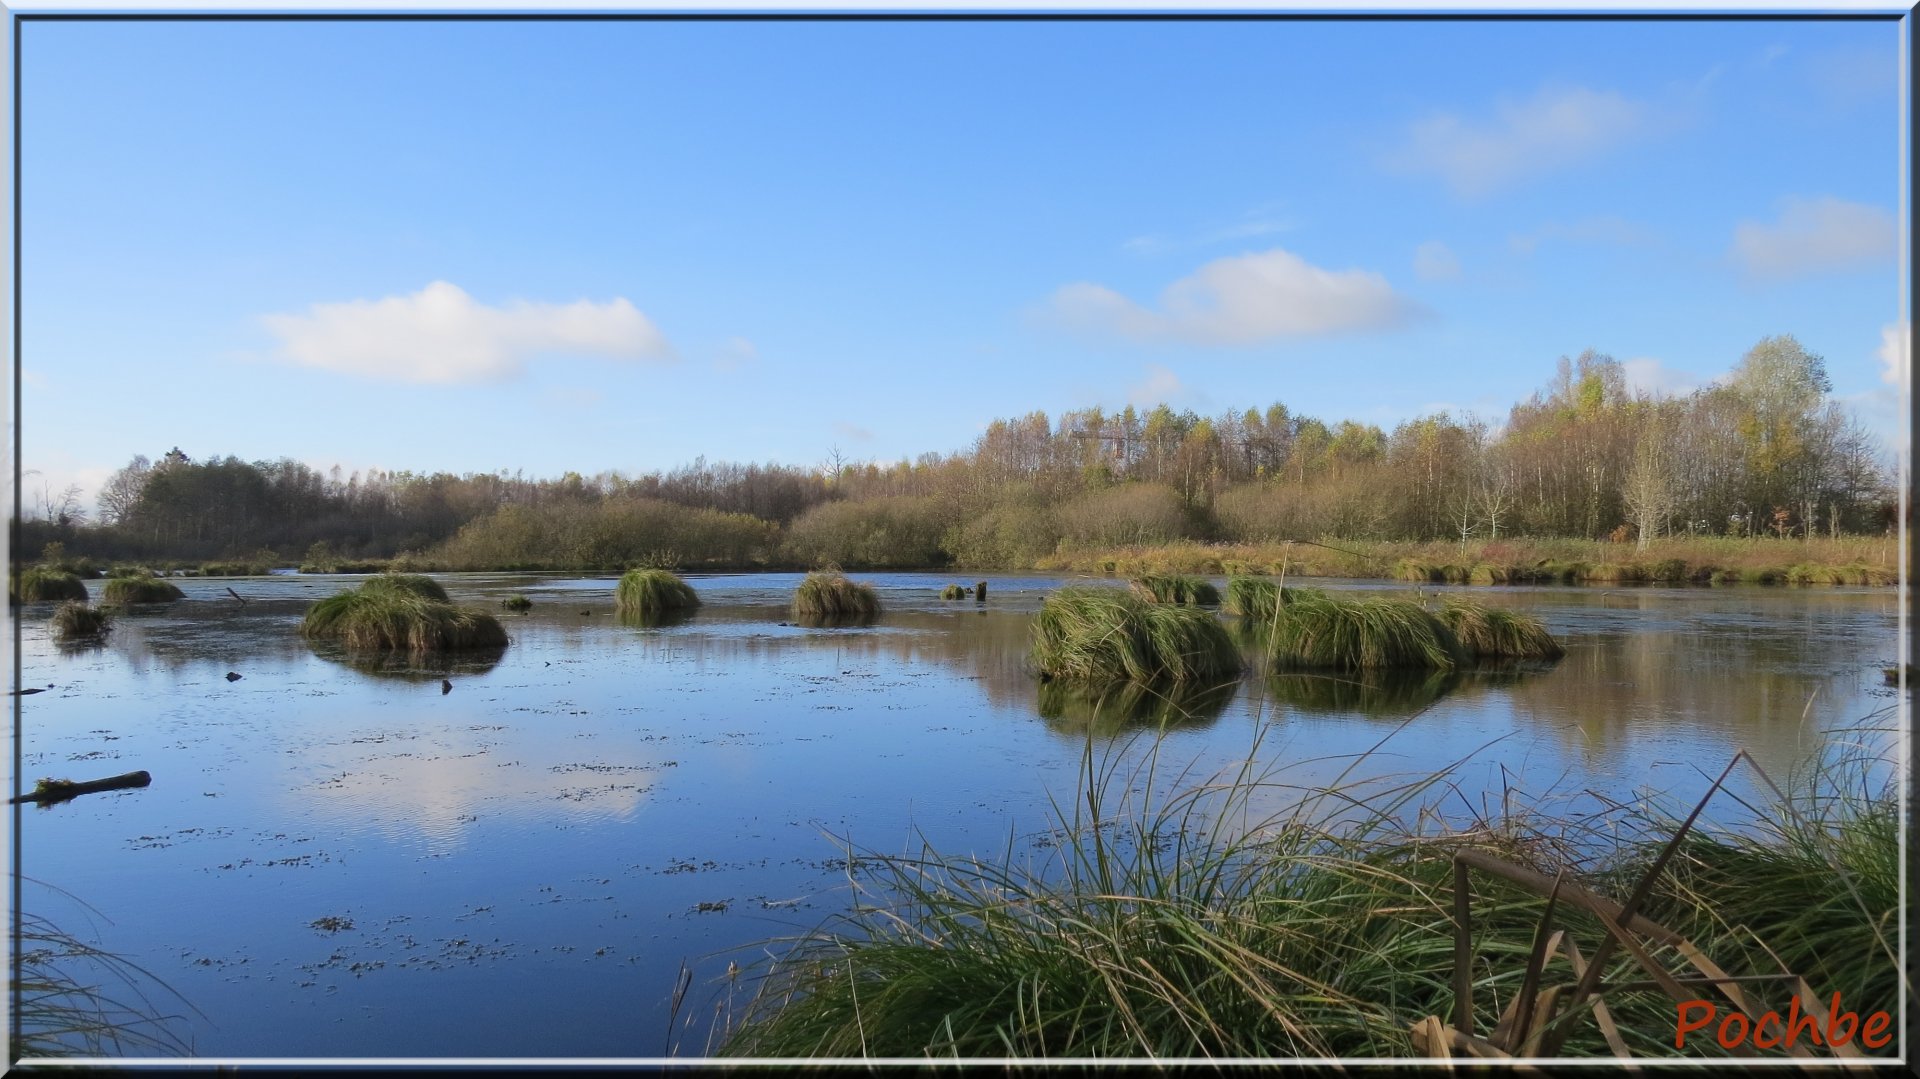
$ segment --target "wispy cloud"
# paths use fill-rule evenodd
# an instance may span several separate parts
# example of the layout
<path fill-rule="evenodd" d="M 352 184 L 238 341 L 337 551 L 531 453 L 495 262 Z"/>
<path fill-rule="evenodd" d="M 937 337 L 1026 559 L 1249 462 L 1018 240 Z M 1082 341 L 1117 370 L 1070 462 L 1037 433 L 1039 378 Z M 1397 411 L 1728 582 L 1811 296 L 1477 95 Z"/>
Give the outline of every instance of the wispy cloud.
<path fill-rule="evenodd" d="M 1046 304 L 1045 313 L 1051 320 L 1074 330 L 1141 341 L 1167 341 L 1207 345 L 1244 345 L 1285 338 L 1398 328 L 1424 314 L 1424 309 L 1394 291 L 1381 274 L 1357 269 L 1334 271 L 1318 268 L 1282 248 L 1269 251 L 1214 260 L 1164 289 L 1157 309 L 1147 308 L 1103 285 L 1081 282 L 1061 287 Z"/>
<path fill-rule="evenodd" d="M 1637 357 L 1622 361 L 1621 365 L 1626 385 L 1630 390 L 1656 396 L 1683 396 L 1703 387 L 1716 380 L 1701 377 L 1691 372 L 1668 367 L 1660 359 L 1649 357 Z"/>
<path fill-rule="evenodd" d="M 1148 365 L 1145 376 L 1141 381 L 1129 387 L 1127 393 L 1127 402 L 1135 407 L 1144 408 L 1175 401 L 1185 392 L 1186 387 L 1174 372 L 1162 365 Z"/>
<path fill-rule="evenodd" d="M 1248 211 L 1238 220 L 1227 225 L 1205 228 L 1182 234 L 1150 234 L 1133 237 L 1122 244 L 1123 250 L 1135 255 L 1152 255 L 1234 241 L 1253 239 L 1290 230 L 1296 226 L 1292 219 L 1282 214 L 1278 205 L 1264 205 Z"/>
<path fill-rule="evenodd" d="M 1462 197 L 1481 197 L 1521 180 L 1583 162 L 1647 130 L 1652 115 L 1649 107 L 1611 91 L 1549 86 L 1525 100 L 1502 99 L 1495 104 L 1491 116 L 1471 118 L 1448 112 L 1434 113 L 1412 124 L 1403 145 L 1388 157 L 1389 165 L 1404 172 L 1438 174 Z"/>
<path fill-rule="evenodd" d="M 1895 254 L 1897 234 L 1894 216 L 1881 208 L 1825 196 L 1817 199 L 1789 198 L 1783 201 L 1780 219 L 1770 224 L 1743 220 L 1735 228 L 1731 257 L 1747 274 L 1760 279 L 1782 279 L 1822 272 L 1854 269 L 1889 261 Z"/>
<path fill-rule="evenodd" d="M 413 295 L 312 305 L 305 314 L 263 316 L 263 324 L 280 339 L 281 356 L 301 365 L 382 380 L 439 384 L 501 381 L 520 374 L 529 358 L 548 352 L 593 355 L 625 360 L 670 359 L 674 353 L 669 343 L 650 320 L 623 297 L 602 304 L 584 300 L 563 304 L 513 301 L 498 307 L 479 303 L 456 285 L 438 280 Z"/>
<path fill-rule="evenodd" d="M 1608 215 L 1567 222 L 1548 222 L 1527 233 L 1509 235 L 1509 247 L 1519 254 L 1533 254 L 1542 244 L 1555 241 L 1626 246 L 1649 246 L 1657 242 L 1658 237 L 1652 231 L 1617 216 Z"/>
<path fill-rule="evenodd" d="M 1448 246 L 1442 242 L 1436 240 L 1423 243 L 1416 250 L 1413 261 L 1415 273 L 1420 279 L 1428 281 L 1456 281 L 1462 276 L 1462 269 L 1458 259 Z"/>

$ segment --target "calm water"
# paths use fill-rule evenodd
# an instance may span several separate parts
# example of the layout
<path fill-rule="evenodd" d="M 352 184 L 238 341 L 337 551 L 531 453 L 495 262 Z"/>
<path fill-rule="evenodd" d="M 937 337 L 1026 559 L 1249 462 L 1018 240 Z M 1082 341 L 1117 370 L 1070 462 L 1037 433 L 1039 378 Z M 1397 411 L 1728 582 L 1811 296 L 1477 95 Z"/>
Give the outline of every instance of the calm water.
<path fill-rule="evenodd" d="M 442 576 L 455 600 L 487 605 L 524 591 L 534 611 L 504 617 L 514 642 L 501 658 L 444 671 L 363 669 L 296 636 L 305 604 L 354 582 L 314 576 L 181 581 L 186 600 L 121 618 L 105 646 L 71 651 L 48 640 L 44 604 L 25 609 L 22 684 L 47 690 L 21 699 L 25 786 L 40 775 L 85 780 L 146 768 L 153 786 L 20 813 L 22 857 L 29 883 L 25 908 L 148 968 L 203 1012 L 179 1026 L 202 1056 L 699 1056 L 731 961 L 753 962 L 761 941 L 808 929 L 844 906 L 850 889 L 840 839 L 866 850 L 1029 851 L 1046 845 L 1050 795 L 1071 795 L 1091 733 L 1103 752 L 1138 752 L 1143 743 L 1123 716 L 1041 686 L 1024 668 L 1028 616 L 1063 577 L 991 576 L 986 605 L 934 598 L 951 576 L 855 575 L 879 588 L 887 614 L 869 629 L 808 629 L 781 624 L 797 574 L 692 577 L 706 604 L 690 621 L 647 629 L 615 618 L 611 579 L 490 574 Z M 1470 676 L 1450 685 L 1359 686 L 1257 679 L 1198 703 L 1168 731 L 1160 756 L 1206 773 L 1245 758 L 1263 728 L 1257 761 L 1303 783 L 1327 780 L 1384 737 L 1368 771 L 1427 770 L 1464 756 L 1463 789 L 1696 795 L 1740 747 L 1779 777 L 1865 716 L 1895 703 L 1879 672 L 1896 659 L 1898 597 L 1893 591 L 1510 588 L 1472 593 L 1540 615 L 1570 653 L 1551 669 Z M 670 1003 L 684 961 L 693 983 L 676 1017 Z"/>

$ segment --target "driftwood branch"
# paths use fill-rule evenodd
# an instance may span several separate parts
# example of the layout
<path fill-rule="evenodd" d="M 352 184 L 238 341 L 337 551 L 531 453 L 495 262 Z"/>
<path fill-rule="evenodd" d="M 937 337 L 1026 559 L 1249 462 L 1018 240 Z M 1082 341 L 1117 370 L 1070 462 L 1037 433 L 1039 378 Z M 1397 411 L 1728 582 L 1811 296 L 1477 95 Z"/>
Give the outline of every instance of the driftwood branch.
<path fill-rule="evenodd" d="M 9 804 L 33 803 L 50 804 L 67 800 L 85 794 L 132 788 L 142 788 L 150 785 L 151 777 L 147 771 L 141 770 L 103 779 L 77 783 L 66 780 L 41 780 L 34 791 L 11 798 Z"/>

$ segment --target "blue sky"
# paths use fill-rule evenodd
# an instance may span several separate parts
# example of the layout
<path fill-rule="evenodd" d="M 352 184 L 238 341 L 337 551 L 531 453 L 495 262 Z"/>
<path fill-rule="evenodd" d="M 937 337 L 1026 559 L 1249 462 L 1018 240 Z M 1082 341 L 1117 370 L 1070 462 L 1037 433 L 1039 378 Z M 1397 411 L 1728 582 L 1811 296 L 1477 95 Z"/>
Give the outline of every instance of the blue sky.
<path fill-rule="evenodd" d="M 816 464 L 831 451 L 879 461 L 966 448 L 993 417 L 1161 401 L 1206 413 L 1282 401 L 1298 412 L 1392 424 L 1442 407 L 1495 419 L 1550 378 L 1556 358 L 1594 347 L 1624 361 L 1639 385 L 1678 391 L 1725 373 L 1760 337 L 1789 332 L 1827 359 L 1837 392 L 1891 440 L 1903 442 L 1906 414 L 1894 372 L 1900 310 L 1899 23 L 1822 22 L 1372 23 L 28 23 L 23 26 L 24 454 L 27 500 L 76 482 L 88 491 L 136 453 L 216 454 L 419 471 L 640 472 L 706 458 Z"/>

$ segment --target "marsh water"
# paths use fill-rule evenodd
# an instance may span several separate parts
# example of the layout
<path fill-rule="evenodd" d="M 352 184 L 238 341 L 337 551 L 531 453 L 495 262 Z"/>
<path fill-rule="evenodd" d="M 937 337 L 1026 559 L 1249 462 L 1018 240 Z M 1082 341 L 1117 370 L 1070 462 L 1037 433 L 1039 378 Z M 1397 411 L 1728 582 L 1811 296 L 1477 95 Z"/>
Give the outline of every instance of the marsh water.
<path fill-rule="evenodd" d="M 441 576 L 456 601 L 490 607 L 519 592 L 534 600 L 530 613 L 502 615 L 513 641 L 503 654 L 440 668 L 359 662 L 297 636 L 305 605 L 356 581 L 316 575 L 179 581 L 186 599 L 124 614 L 102 646 L 71 649 L 48 638 L 46 604 L 20 610 L 21 684 L 22 778 L 92 779 L 145 768 L 152 786 L 18 811 L 25 908 L 147 969 L 185 999 L 152 995 L 202 1057 L 642 1057 L 704 1054 L 718 1015 L 747 991 L 728 963 L 751 970 L 773 939 L 805 931 L 848 905 L 848 850 L 1025 856 L 1048 847 L 1055 800 L 1071 800 L 1085 760 L 1143 753 L 1158 737 L 1161 760 L 1206 775 L 1249 758 L 1302 784 L 1331 781 L 1365 751 L 1362 772 L 1424 771 L 1455 762 L 1464 804 L 1488 792 L 1697 795 L 1739 748 L 1782 776 L 1895 702 L 1880 669 L 1897 661 L 1899 596 L 1891 589 L 1472 589 L 1474 598 L 1537 614 L 1568 648 L 1557 665 L 1471 674 L 1445 683 L 1354 684 L 1258 677 L 1175 710 L 1153 700 L 1090 701 L 1042 684 L 1025 668 L 1030 614 L 1067 577 L 990 575 L 986 602 L 939 600 L 952 574 L 858 574 L 879 591 L 886 613 L 871 627 L 792 626 L 784 605 L 799 575 L 689 576 L 705 604 L 687 621 L 646 627 L 616 617 L 610 577 L 467 573 Z M 1403 592 L 1407 586 L 1332 582 L 1331 587 Z"/>

